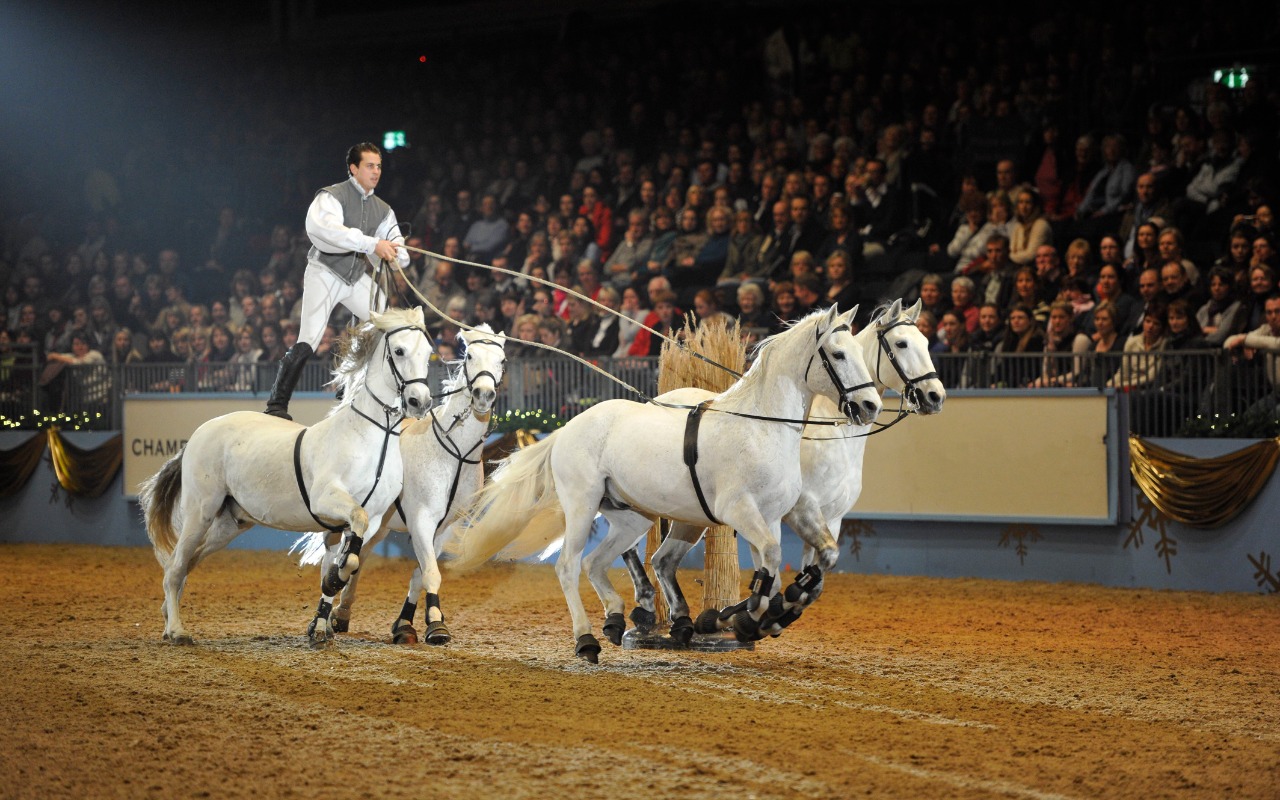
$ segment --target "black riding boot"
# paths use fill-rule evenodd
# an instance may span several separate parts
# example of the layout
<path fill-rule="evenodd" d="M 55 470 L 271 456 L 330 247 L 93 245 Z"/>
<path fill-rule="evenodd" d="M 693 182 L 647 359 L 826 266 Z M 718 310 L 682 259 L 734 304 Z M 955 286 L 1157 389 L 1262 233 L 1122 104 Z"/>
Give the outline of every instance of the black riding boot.
<path fill-rule="evenodd" d="M 266 414 L 290 420 L 293 418 L 288 414 L 288 405 L 295 387 L 313 351 L 310 345 L 304 342 L 298 342 L 289 349 L 280 361 L 279 369 L 267 403 Z"/>

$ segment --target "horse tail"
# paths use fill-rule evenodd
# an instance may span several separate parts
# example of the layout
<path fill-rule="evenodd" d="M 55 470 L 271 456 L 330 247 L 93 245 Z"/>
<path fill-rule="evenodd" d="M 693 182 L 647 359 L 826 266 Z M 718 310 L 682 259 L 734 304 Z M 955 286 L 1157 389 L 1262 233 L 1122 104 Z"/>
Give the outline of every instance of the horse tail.
<path fill-rule="evenodd" d="M 299 566 L 320 565 L 328 547 L 326 541 L 327 534 L 323 532 L 305 533 L 297 539 L 290 549 L 288 554 L 299 553 Z"/>
<path fill-rule="evenodd" d="M 532 555 L 543 549 L 564 531 L 563 513 L 555 489 L 551 466 L 551 457 L 557 437 L 553 434 L 513 454 L 502 463 L 491 481 L 475 494 L 463 515 L 463 524 L 456 526 L 453 540 L 448 544 L 448 552 L 454 557 L 447 564 L 454 570 L 472 569 L 501 552 L 506 557 L 517 559 Z"/>
<path fill-rule="evenodd" d="M 139 502 L 145 517 L 147 534 L 162 565 L 167 565 L 168 557 L 173 551 L 177 540 L 177 532 L 174 525 L 174 516 L 181 496 L 182 482 L 182 462 L 185 448 L 168 459 L 157 473 L 143 482 L 139 492 Z"/>

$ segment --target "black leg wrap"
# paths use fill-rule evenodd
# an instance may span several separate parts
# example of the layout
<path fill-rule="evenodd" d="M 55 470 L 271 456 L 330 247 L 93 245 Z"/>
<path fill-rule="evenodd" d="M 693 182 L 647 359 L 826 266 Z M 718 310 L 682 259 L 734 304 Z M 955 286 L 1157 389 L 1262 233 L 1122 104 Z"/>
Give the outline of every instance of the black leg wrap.
<path fill-rule="evenodd" d="M 583 659 L 592 664 L 597 664 L 601 647 L 597 639 L 590 632 L 578 637 L 576 644 L 575 651 L 576 656 Z"/>
<path fill-rule="evenodd" d="M 353 555 L 359 557 L 363 541 L 362 537 L 352 534 L 347 540 L 346 547 L 339 559 L 326 574 L 322 583 L 322 594 L 330 596 L 336 595 L 343 590 L 349 581 L 343 580 L 340 576 L 341 569 L 346 565 L 349 557 Z M 359 571 L 359 567 L 352 572 L 352 576 Z"/>
<path fill-rule="evenodd" d="M 693 623 L 689 616 L 683 615 L 673 620 L 669 633 L 670 637 L 674 640 L 682 644 L 687 644 L 692 638 L 695 631 Z"/>
<path fill-rule="evenodd" d="M 417 604 L 408 599 L 407 598 L 397 619 L 412 622 L 412 621 L 416 613 Z"/>
<path fill-rule="evenodd" d="M 749 589 L 753 594 L 757 594 L 763 596 L 769 596 L 772 590 L 774 579 L 766 570 L 756 570 L 749 585 Z"/>
<path fill-rule="evenodd" d="M 774 584 L 774 578 L 766 570 L 755 570 L 750 584 L 751 594 L 742 602 L 721 612 L 721 619 L 733 611 L 732 625 L 736 640 L 743 642 L 755 641 L 762 638 L 761 622 L 768 613 L 768 608 L 764 609 L 759 621 L 752 614 L 760 609 L 762 604 L 767 604 Z"/>
<path fill-rule="evenodd" d="M 698 616 L 693 625 L 695 633 L 704 634 L 713 634 L 720 631 L 720 612 L 715 609 L 706 609 Z"/>
<path fill-rule="evenodd" d="M 798 608 L 789 610 L 785 609 L 783 600 L 780 596 L 776 596 L 771 600 L 769 608 L 760 626 L 762 632 L 771 636 L 778 636 L 782 630 L 790 625 L 801 616 L 802 610 Z"/>
<path fill-rule="evenodd" d="M 339 577 L 339 567 L 335 564 L 326 574 L 322 582 L 321 590 L 323 595 L 332 596 L 337 596 L 348 583 Z"/>
<path fill-rule="evenodd" d="M 642 629 L 651 629 L 656 623 L 656 614 L 640 606 L 636 606 L 629 615 L 631 620 L 636 627 Z"/>
<path fill-rule="evenodd" d="M 822 570 L 816 565 L 810 565 L 797 575 L 794 581 L 784 592 L 784 596 L 787 602 L 792 603 L 801 602 L 808 599 L 822 582 Z"/>
<path fill-rule="evenodd" d="M 626 628 L 626 623 L 623 614 L 619 613 L 611 613 L 606 615 L 605 622 L 603 626 L 603 633 L 613 645 L 619 646 L 621 643 L 622 636 Z"/>
<path fill-rule="evenodd" d="M 440 611 L 440 599 L 438 594 L 426 593 L 425 600 L 426 609 L 424 610 L 427 615 L 427 621 L 430 622 L 430 618 L 429 609 L 434 608 Z M 441 612 L 441 620 L 443 620 L 443 615 Z"/>
<path fill-rule="evenodd" d="M 323 621 L 327 621 L 332 613 L 332 604 L 328 601 L 322 599 L 318 605 L 315 617 L 311 621 L 307 629 L 308 640 L 310 639 L 314 648 L 328 643 L 328 634 L 317 637 L 317 630 Z"/>
<path fill-rule="evenodd" d="M 349 618 L 334 615 L 330 617 L 331 628 L 332 626 L 334 633 L 347 633 L 349 630 Z"/>

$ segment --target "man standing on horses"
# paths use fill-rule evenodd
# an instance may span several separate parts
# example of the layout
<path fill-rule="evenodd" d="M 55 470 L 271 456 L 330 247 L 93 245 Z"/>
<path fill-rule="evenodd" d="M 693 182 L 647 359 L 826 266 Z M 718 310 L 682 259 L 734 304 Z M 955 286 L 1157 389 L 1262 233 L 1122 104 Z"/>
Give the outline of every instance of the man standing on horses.
<path fill-rule="evenodd" d="M 371 312 L 385 306 L 385 297 L 375 287 L 365 268 L 374 257 L 403 269 L 409 265 L 409 256 L 394 212 L 386 202 L 373 195 L 382 172 L 381 151 L 375 144 L 364 142 L 351 147 L 346 156 L 349 180 L 320 189 L 308 209 L 305 226 L 312 245 L 304 275 L 301 318 L 297 342 L 282 358 L 265 413 L 289 420 L 288 403 L 307 361 L 320 341 L 334 307 L 340 303 L 361 321 L 367 320 Z"/>

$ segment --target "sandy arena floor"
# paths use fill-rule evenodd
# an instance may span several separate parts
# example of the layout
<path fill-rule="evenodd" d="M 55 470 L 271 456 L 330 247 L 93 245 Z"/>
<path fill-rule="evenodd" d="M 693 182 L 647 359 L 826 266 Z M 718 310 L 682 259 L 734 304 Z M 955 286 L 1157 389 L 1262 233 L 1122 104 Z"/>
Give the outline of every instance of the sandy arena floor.
<path fill-rule="evenodd" d="M 0 652 L 1 798 L 474 798 L 900 797 L 905 798 L 1280 798 L 1280 597 L 1116 590 L 1074 585 L 836 575 L 817 605 L 782 637 L 761 642 L 756 651 L 714 655 L 605 649 L 596 668 L 573 658 L 567 611 L 551 568 L 503 565 L 446 581 L 442 596 L 455 642 L 445 647 L 389 645 L 387 632 L 411 572 L 408 561 L 375 559 L 367 564 L 352 631 L 328 652 L 309 650 L 304 632 L 317 598 L 318 572 L 298 569 L 284 553 L 222 552 L 195 569 L 183 602 L 195 648 L 162 644 L 160 569 L 149 551 L 119 548 L 3 545 L 10 605 Z"/>

